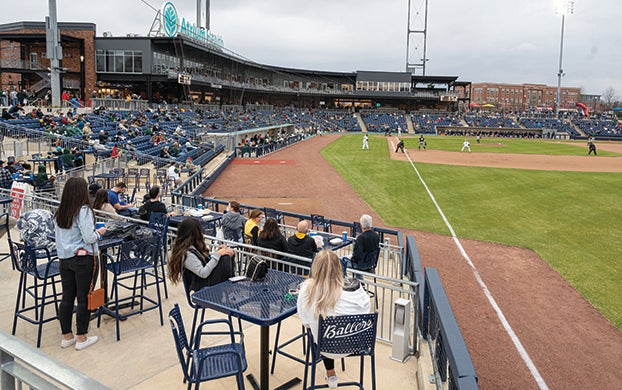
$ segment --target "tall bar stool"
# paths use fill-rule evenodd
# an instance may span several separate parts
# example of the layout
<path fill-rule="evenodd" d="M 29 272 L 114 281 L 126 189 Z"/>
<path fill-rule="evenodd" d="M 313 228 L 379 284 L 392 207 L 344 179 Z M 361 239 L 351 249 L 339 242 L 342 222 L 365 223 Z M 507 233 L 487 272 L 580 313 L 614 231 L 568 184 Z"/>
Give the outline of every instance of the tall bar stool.
<path fill-rule="evenodd" d="M 40 347 L 42 328 L 45 323 L 58 320 L 58 303 L 60 295 L 56 288 L 56 283 L 60 282 L 59 261 L 57 257 L 52 256 L 46 247 L 35 248 L 29 245 L 10 241 L 11 255 L 14 267 L 20 272 L 20 278 L 15 307 L 12 334 L 15 335 L 18 318 L 38 326 L 37 347 Z M 55 314 L 46 318 L 45 311 L 47 305 L 54 305 Z M 52 292 L 48 291 L 51 286 Z"/>

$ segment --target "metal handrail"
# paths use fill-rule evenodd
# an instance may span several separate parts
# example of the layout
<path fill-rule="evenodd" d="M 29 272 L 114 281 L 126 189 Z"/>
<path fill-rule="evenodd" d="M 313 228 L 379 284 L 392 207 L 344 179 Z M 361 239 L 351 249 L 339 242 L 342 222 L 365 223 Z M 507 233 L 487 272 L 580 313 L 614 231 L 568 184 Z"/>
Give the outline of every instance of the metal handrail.
<path fill-rule="evenodd" d="M 110 388 L 78 371 L 50 357 L 39 350 L 0 330 L 0 388 L 7 389 L 22 388 L 22 383 L 32 388 L 56 388 L 60 387 L 72 389 L 108 389 Z"/>

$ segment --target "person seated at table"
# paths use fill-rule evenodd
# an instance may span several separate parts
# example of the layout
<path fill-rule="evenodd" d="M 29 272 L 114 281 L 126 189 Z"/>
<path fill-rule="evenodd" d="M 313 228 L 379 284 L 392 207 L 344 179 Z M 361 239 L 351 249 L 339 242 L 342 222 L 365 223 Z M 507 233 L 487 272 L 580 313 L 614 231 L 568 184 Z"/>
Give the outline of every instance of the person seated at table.
<path fill-rule="evenodd" d="M 74 158 L 75 157 L 71 154 L 69 149 L 65 148 L 63 151 L 62 155 L 59 157 L 61 165 L 64 169 L 68 169 L 75 168 Z"/>
<path fill-rule="evenodd" d="M 308 258 L 312 258 L 318 250 L 316 242 L 313 238 L 307 235 L 308 229 L 308 222 L 303 220 L 298 223 L 296 232 L 291 236 L 287 239 L 288 253 L 289 253 Z"/>
<path fill-rule="evenodd" d="M 263 230 L 260 233 L 257 242 L 257 246 L 277 251 L 284 252 L 288 252 L 287 242 L 286 238 L 281 232 L 277 221 L 273 218 L 267 218 L 264 224 Z M 274 255 L 270 253 L 266 253 L 267 256 L 274 257 L 278 259 L 284 258 L 282 255 Z"/>
<path fill-rule="evenodd" d="M 298 314 L 303 325 L 309 327 L 316 341 L 318 337 L 318 328 L 320 315 L 324 319 L 328 317 L 369 313 L 371 309 L 370 298 L 358 280 L 350 278 L 344 279 L 339 258 L 335 253 L 329 250 L 322 250 L 316 256 L 311 266 L 312 278 L 308 279 L 301 285 L 297 301 Z M 325 353 L 323 361 L 326 371 L 326 378 L 329 388 L 338 388 L 338 379 L 334 367 L 334 359 L 345 357 L 346 355 Z"/>
<path fill-rule="evenodd" d="M 98 189 L 95 193 L 93 204 L 93 209 L 97 211 L 103 211 L 109 214 L 95 213 L 103 217 L 110 218 L 116 220 L 122 219 L 117 213 L 116 209 L 110 204 L 108 193 L 107 189 Z"/>
<path fill-rule="evenodd" d="M 75 166 L 78 167 L 84 166 L 84 158 L 80 152 L 79 151 L 77 147 L 75 147 L 71 149 L 71 153 L 73 157 L 73 161 Z"/>
<path fill-rule="evenodd" d="M 373 272 L 373 266 L 375 265 L 368 262 L 372 259 L 367 259 L 367 255 L 379 248 L 380 239 L 377 233 L 372 230 L 373 222 L 372 217 L 366 214 L 361 216 L 359 221 L 363 232 L 356 237 L 352 254 L 348 257 L 344 257 L 344 263 L 348 268 L 352 268 L 366 272 Z M 361 278 L 358 274 L 357 277 Z"/>
<path fill-rule="evenodd" d="M 240 213 L 240 204 L 236 201 L 230 201 L 227 207 L 226 211 L 221 220 L 221 225 L 224 239 L 230 241 L 239 242 L 243 242 L 244 228 L 246 220 Z"/>
<path fill-rule="evenodd" d="M 182 277 L 188 282 L 188 291 L 197 291 L 206 286 L 210 286 L 225 281 L 234 275 L 234 269 L 233 250 L 225 245 L 220 245 L 217 251 L 210 253 L 205 243 L 200 221 L 194 218 L 185 218 L 177 228 L 177 234 L 173 244 L 170 258 L 168 264 L 168 272 L 169 278 L 173 284 L 177 284 Z"/>
<path fill-rule="evenodd" d="M 37 174 L 35 178 L 35 185 L 40 188 L 49 188 L 53 187 L 55 178 L 56 177 L 52 176 L 48 177 L 46 170 L 46 166 L 44 164 L 40 164 L 38 167 Z"/>
<path fill-rule="evenodd" d="M 128 204 L 124 199 L 120 199 L 120 195 L 124 193 L 127 189 L 126 183 L 122 182 L 118 182 L 113 188 L 108 190 L 108 194 L 110 203 L 114 208 L 118 214 L 123 216 L 132 217 L 137 214 L 138 210 L 133 204 Z"/>
<path fill-rule="evenodd" d="M 170 165 L 167 171 L 168 179 L 174 182 L 175 186 L 178 186 L 182 184 L 181 178 L 179 174 L 179 170 L 177 167 L 176 162 L 173 161 Z"/>
<path fill-rule="evenodd" d="M 259 225 L 264 217 L 264 212 L 259 209 L 255 209 L 250 212 L 249 218 L 246 222 L 244 228 L 244 233 L 246 242 L 256 246 L 261 229 Z"/>
<path fill-rule="evenodd" d="M 150 220 L 151 213 L 155 212 L 159 213 L 163 213 L 170 217 L 176 214 L 173 212 L 168 212 L 166 205 L 161 201 L 161 192 L 159 186 L 153 186 L 147 195 L 148 199 L 144 203 L 139 209 L 138 214 L 141 219 L 146 221 Z"/>

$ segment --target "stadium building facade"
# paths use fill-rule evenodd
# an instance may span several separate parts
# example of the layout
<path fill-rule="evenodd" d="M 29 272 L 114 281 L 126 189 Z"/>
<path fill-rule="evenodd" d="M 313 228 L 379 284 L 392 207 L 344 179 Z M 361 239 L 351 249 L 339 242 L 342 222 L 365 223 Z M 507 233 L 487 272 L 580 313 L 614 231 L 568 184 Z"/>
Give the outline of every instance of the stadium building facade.
<path fill-rule="evenodd" d="M 323 108 L 397 108 L 409 111 L 421 109 L 429 109 L 454 111 L 469 106 L 471 91 L 471 83 L 459 81 L 457 76 L 419 76 L 404 72 L 385 72 L 371 71 L 339 72 L 278 67 L 261 64 L 242 58 L 220 46 L 185 35 L 144 37 L 140 36 L 113 37 L 107 33 L 96 37 L 96 25 L 91 23 L 60 23 L 59 27 L 63 51 L 61 83 L 63 90 L 88 104 L 89 99 L 96 97 L 110 97 L 123 98 L 134 96 L 152 102 L 187 102 L 242 105 L 253 104 Z M 48 69 L 50 63 L 46 56 L 45 24 L 41 22 L 16 22 L 0 25 L 0 82 L 3 90 L 12 89 L 26 90 L 29 95 L 43 98 L 50 88 Z"/>

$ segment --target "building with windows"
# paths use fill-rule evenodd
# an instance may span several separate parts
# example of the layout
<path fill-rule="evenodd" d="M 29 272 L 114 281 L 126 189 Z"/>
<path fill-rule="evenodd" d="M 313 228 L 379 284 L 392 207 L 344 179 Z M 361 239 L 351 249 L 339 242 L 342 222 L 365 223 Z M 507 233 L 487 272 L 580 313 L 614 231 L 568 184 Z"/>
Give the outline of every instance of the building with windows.
<path fill-rule="evenodd" d="M 171 36 L 158 32 L 146 37 L 130 34 L 124 37 L 113 37 L 108 33 L 96 37 L 96 26 L 91 23 L 68 23 L 58 22 L 63 50 L 61 84 L 63 90 L 87 103 L 91 97 L 139 97 L 150 102 L 186 102 L 245 105 L 251 103 L 285 106 L 337 108 L 349 107 L 358 108 L 384 107 L 407 110 L 430 109 L 455 111 L 469 99 L 470 83 L 458 81 L 458 76 L 416 76 L 406 72 L 373 72 L 369 71 L 339 72 L 287 68 L 260 64 L 241 57 L 221 46 L 215 41 L 206 39 L 185 22 L 182 29 Z M 41 98 L 50 90 L 48 68 L 50 63 L 45 54 L 46 40 L 44 22 L 16 22 L 0 26 L 0 88 L 27 90 L 29 95 Z"/>
<path fill-rule="evenodd" d="M 554 110 L 557 90 L 557 86 L 549 86 L 542 84 L 533 84 L 529 83 L 521 84 L 511 84 L 486 82 L 484 83 L 472 83 L 472 92 L 471 107 L 494 107 L 497 111 L 504 112 L 516 112 L 523 111 L 531 107 L 548 107 Z M 560 108 L 565 109 L 574 109 L 577 102 L 582 102 L 581 89 L 576 87 L 561 87 L 561 101 Z"/>

